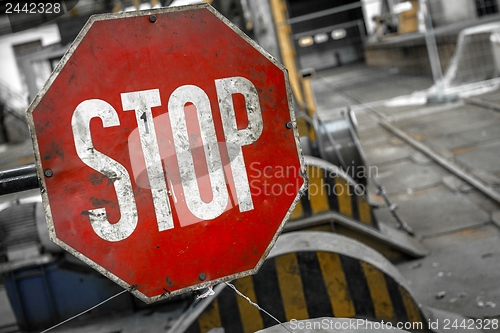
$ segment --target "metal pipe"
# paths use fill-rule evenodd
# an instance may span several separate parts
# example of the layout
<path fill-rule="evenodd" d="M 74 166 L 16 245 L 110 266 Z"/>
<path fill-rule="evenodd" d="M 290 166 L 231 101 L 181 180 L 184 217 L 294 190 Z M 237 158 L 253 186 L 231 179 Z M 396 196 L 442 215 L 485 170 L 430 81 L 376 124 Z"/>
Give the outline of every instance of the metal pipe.
<path fill-rule="evenodd" d="M 438 164 L 462 179 L 480 191 L 491 199 L 500 204 L 500 193 L 492 188 L 487 186 L 470 174 L 463 170 L 422 143 L 414 139 L 404 132 L 386 121 L 380 120 L 379 123 L 382 127 L 406 142 L 432 159 Z"/>
<path fill-rule="evenodd" d="M 362 6 L 361 2 L 356 2 L 354 3 L 340 6 L 329 9 L 316 12 L 313 13 L 300 16 L 289 19 L 285 22 L 288 24 L 292 24 L 301 22 L 326 16 L 333 14 L 338 13 L 345 11 L 362 7 Z"/>
<path fill-rule="evenodd" d="M 32 165 L 23 166 L 17 168 L 0 171 L 0 195 L 9 194 L 39 188 L 38 176 L 36 171 L 36 167 L 33 163 Z"/>
<path fill-rule="evenodd" d="M 496 104 L 480 100 L 473 98 L 463 98 L 462 100 L 466 103 L 472 105 L 478 106 L 483 108 L 490 109 L 494 111 L 500 112 L 500 106 L 496 105 Z"/>
<path fill-rule="evenodd" d="M 31 165 L 27 165 L 11 169 L 4 170 L 0 170 L 0 179 L 11 178 L 11 177 L 20 176 L 29 173 L 36 173 L 36 166 L 33 164 L 29 164 Z"/>

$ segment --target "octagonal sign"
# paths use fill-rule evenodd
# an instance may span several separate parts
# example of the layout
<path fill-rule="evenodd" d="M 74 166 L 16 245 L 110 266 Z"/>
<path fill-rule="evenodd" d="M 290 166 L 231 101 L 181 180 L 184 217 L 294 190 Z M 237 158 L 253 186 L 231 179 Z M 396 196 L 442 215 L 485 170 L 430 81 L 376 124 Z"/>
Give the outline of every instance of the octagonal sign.
<path fill-rule="evenodd" d="M 53 241 L 147 303 L 257 272 L 305 188 L 304 171 L 286 69 L 211 7 L 204 4 L 155 10 L 93 16 L 76 39 L 28 110 L 28 115 L 48 227 Z"/>

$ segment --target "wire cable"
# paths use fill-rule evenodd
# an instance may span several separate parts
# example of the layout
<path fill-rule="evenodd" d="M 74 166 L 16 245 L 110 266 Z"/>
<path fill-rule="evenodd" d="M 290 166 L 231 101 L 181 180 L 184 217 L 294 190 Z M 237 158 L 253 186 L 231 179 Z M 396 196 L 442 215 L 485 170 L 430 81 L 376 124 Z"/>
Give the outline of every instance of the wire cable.
<path fill-rule="evenodd" d="M 109 301 L 127 292 L 127 290 L 124 290 L 120 292 L 97 304 L 90 308 L 65 320 L 39 333 L 45 333 L 50 331 L 84 314 L 92 310 Z"/>
<path fill-rule="evenodd" d="M 293 332 L 280 321 L 278 319 L 262 308 L 256 303 L 254 302 L 248 297 L 242 293 L 232 284 L 228 282 L 225 282 L 225 284 L 231 288 L 240 296 L 247 300 L 250 304 L 266 314 L 286 329 L 287 329 L 288 332 L 293 333 Z"/>

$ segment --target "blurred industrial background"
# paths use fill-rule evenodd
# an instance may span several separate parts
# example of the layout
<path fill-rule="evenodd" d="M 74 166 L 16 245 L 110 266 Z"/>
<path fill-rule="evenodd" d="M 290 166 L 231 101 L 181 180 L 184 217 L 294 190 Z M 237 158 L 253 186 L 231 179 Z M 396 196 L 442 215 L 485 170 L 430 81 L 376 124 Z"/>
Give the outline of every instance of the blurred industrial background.
<path fill-rule="evenodd" d="M 497 320 L 488 330 L 499 331 L 500 305 L 500 208 L 500 16 L 498 0 L 213 0 L 208 2 L 286 66 L 289 70 L 304 153 L 326 161 L 327 165 L 309 159 L 308 170 L 311 183 L 321 186 L 341 178 L 368 186 L 368 192 L 345 199 L 307 196 L 296 209 L 285 231 L 312 230 L 342 235 L 350 239 L 332 239 L 339 244 L 355 239 L 382 254 L 394 271 L 377 266 L 373 260 L 337 249 L 320 250 L 341 255 L 347 284 L 362 280 L 349 290 L 355 310 L 337 313 L 334 306 L 330 316 L 384 319 L 377 307 L 380 302 L 390 303 L 392 320 L 411 321 L 440 318 L 465 318 Z M 4 194 L 0 199 L 0 333 L 43 330 L 84 310 L 119 292 L 121 288 L 99 276 L 79 261 L 64 253 L 49 240 L 38 188 L 33 190 Z M 186 0 L 82 0 L 62 1 L 66 13 L 58 18 L 44 15 L 5 15 L 7 0 L 0 3 L 0 169 L 28 168 L 34 163 L 33 150 L 25 115 L 26 110 L 89 17 L 94 14 L 184 5 L 199 2 Z M 214 300 L 205 301 L 197 316 L 186 314 L 195 297 L 191 295 L 158 305 L 148 306 L 128 295 L 121 296 L 88 313 L 74 326 L 61 326 L 58 331 L 93 332 L 137 332 L 142 331 L 207 332 L 213 327 L 224 326 L 223 320 L 208 320 L 207 312 L 214 318 Z M 348 165 L 376 167 L 375 175 L 352 179 L 338 174 L 334 180 L 328 178 L 327 173 L 332 164 L 346 171 Z M 366 269 L 360 273 L 347 264 L 353 258 L 363 267 L 369 261 L 386 281 L 378 286 Z M 277 309 L 271 301 L 260 299 L 281 321 L 289 321 L 297 312 L 289 312 L 283 295 L 283 309 Z M 255 327 L 238 321 L 240 331 L 248 332 L 272 326 L 263 318 Z M 313 278 L 301 271 L 301 279 L 312 284 Z M 215 296 L 222 303 L 227 294 L 226 289 Z M 311 319 L 315 306 L 305 303 Z M 304 270 L 314 271 L 312 264 L 304 264 Z M 247 316 L 240 306 L 239 319 Z M 3 184 L 12 177 L 4 173 Z M 299 257 L 303 250 L 291 249 Z M 286 286 L 269 284 L 277 290 Z M 363 309 L 358 303 L 372 304 Z M 320 177 L 314 168 L 323 170 Z"/>

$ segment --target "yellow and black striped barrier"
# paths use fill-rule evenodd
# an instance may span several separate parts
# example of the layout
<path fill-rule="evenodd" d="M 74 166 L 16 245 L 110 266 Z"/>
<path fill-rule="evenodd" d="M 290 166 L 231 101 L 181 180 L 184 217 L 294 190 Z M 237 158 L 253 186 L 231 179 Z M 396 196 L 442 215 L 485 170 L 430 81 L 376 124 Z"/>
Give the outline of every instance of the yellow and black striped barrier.
<path fill-rule="evenodd" d="M 324 168 L 308 165 L 307 172 L 309 183 L 308 189 L 292 213 L 290 220 L 296 220 L 318 214 L 333 210 L 360 222 L 378 229 L 378 223 L 367 200 L 365 193 L 358 193 L 355 189 L 355 184 L 350 183 L 346 179 L 339 176 Z"/>
<path fill-rule="evenodd" d="M 428 252 L 417 240 L 406 233 L 378 221 L 367 198 L 365 186 L 356 182 L 338 167 L 322 159 L 310 156 L 305 156 L 305 161 L 309 182 L 308 189 L 292 213 L 290 219 L 285 227 L 283 232 L 303 230 L 309 230 L 333 232 L 353 238 L 375 249 L 391 261 L 396 262 L 411 258 L 424 257 Z"/>
<path fill-rule="evenodd" d="M 395 267 L 376 251 L 347 237 L 325 232 L 295 232 L 280 236 L 275 247 L 256 275 L 244 277 L 233 281 L 234 286 L 242 293 L 281 322 L 326 317 L 355 318 L 396 323 L 422 323 L 414 326 L 420 331 L 428 331 L 427 320 L 422 310 L 413 297 L 404 280 Z M 214 328 L 223 327 L 225 332 L 238 333 L 254 332 L 277 324 L 276 320 L 261 311 L 231 289 L 224 285 L 218 285 L 216 295 L 201 301 L 196 308 L 196 315 L 184 315 L 174 328 L 175 332 L 205 333 Z"/>
<path fill-rule="evenodd" d="M 261 269 L 260 273 L 233 281 L 236 288 L 256 302 L 264 309 L 268 309 L 281 322 L 323 317 L 355 318 L 365 318 L 395 322 L 422 321 L 422 316 L 416 303 L 406 290 L 385 274 L 371 265 L 349 257 L 327 252 L 297 252 L 270 259 Z M 215 327 L 224 327 L 226 332 L 241 332 L 248 333 L 275 325 L 276 321 L 260 311 L 227 287 L 213 301 L 186 332 L 193 333 L 204 333 Z"/>

